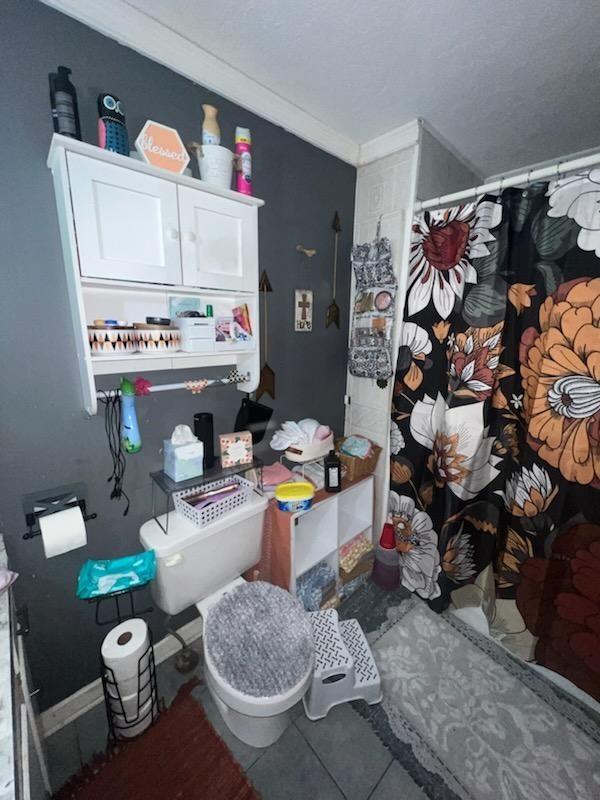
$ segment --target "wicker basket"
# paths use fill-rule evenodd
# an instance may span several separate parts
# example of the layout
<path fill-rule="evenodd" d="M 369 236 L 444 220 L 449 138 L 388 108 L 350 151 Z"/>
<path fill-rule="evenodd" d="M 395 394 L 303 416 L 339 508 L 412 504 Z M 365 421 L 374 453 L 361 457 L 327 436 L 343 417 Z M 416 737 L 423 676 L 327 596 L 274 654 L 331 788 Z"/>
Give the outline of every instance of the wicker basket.
<path fill-rule="evenodd" d="M 345 477 L 348 480 L 353 481 L 361 477 L 374 473 L 381 450 L 381 447 L 371 442 L 372 448 L 372 453 L 368 458 L 362 459 L 342 453 L 341 447 L 346 438 L 342 437 L 335 440 L 336 451 L 342 464 L 346 468 Z"/>

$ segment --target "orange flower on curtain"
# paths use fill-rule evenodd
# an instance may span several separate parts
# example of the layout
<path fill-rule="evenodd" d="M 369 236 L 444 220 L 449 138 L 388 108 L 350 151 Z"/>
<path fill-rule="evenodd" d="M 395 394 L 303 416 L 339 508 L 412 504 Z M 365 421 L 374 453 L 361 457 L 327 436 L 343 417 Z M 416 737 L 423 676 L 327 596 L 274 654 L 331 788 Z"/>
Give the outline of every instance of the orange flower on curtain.
<path fill-rule="evenodd" d="M 483 400 L 491 396 L 495 383 L 506 376 L 514 374 L 514 371 L 500 364 L 500 356 L 502 352 L 502 333 L 505 322 L 501 322 L 494 326 L 482 328 L 469 327 L 464 333 L 457 334 L 453 339 L 449 372 L 449 390 L 457 396 Z"/>
<path fill-rule="evenodd" d="M 525 409 L 531 443 L 543 460 L 560 471 L 568 481 L 600 487 L 600 278 L 579 278 L 564 284 L 541 305 L 539 312 L 539 331 L 532 327 L 525 330 L 521 338 L 520 357 Z"/>

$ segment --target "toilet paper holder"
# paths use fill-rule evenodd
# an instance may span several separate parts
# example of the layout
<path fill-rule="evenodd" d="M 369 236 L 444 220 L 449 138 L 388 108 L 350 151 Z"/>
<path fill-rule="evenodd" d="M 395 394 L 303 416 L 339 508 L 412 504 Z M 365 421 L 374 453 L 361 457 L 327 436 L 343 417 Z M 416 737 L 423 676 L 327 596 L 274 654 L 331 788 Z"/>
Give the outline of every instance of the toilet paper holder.
<path fill-rule="evenodd" d="M 98 518 L 96 513 L 87 514 L 85 495 L 87 490 L 83 483 L 75 483 L 40 492 L 31 493 L 24 496 L 22 501 L 26 524 L 29 530 L 21 537 L 25 540 L 41 535 L 40 529 L 34 529 L 40 518 L 77 506 L 81 509 L 82 515 L 85 522 Z"/>

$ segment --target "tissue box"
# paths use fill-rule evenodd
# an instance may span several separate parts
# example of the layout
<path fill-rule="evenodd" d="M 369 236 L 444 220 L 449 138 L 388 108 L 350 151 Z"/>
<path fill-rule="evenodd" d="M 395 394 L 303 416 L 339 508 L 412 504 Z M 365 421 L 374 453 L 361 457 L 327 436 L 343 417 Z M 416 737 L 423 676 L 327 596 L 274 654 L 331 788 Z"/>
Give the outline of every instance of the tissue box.
<path fill-rule="evenodd" d="M 164 440 L 163 444 L 164 464 L 164 471 L 173 481 L 178 482 L 201 476 L 203 473 L 203 467 L 204 447 L 202 442 L 194 442 L 177 445 L 175 445 L 169 440 Z"/>

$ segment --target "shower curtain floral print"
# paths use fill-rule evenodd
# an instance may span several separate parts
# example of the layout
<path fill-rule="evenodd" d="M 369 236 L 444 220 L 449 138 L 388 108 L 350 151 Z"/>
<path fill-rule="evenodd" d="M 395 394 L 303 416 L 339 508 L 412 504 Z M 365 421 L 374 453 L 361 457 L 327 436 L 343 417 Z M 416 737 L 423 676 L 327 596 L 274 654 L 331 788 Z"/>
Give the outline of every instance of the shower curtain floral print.
<path fill-rule="evenodd" d="M 494 635 L 515 653 L 561 673 L 591 695 L 600 699 L 600 274 L 600 169 L 479 199 L 474 203 L 417 215 L 413 223 L 406 308 L 401 331 L 391 417 L 390 507 L 402 571 L 402 584 L 440 610 L 448 605 L 483 607 Z"/>

